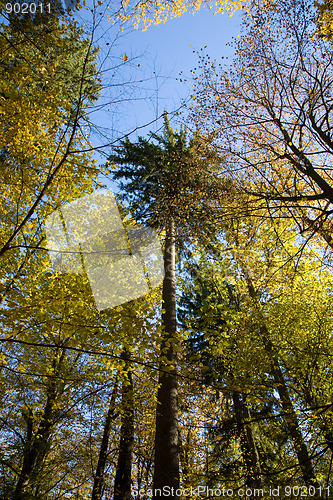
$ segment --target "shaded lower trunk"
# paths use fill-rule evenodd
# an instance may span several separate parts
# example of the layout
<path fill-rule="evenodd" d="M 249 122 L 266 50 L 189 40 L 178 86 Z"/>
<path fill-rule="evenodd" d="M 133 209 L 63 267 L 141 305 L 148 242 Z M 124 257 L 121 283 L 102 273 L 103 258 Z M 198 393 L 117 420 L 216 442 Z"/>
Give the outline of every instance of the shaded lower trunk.
<path fill-rule="evenodd" d="M 33 423 L 33 415 L 25 415 L 27 423 L 27 438 L 23 453 L 23 461 L 21 469 L 15 489 L 10 500 L 23 500 L 29 495 L 31 488 L 35 488 L 39 470 L 40 470 L 44 459 L 49 448 L 49 441 L 52 428 L 54 424 L 54 410 L 56 406 L 57 393 L 55 380 L 51 380 L 47 390 L 47 396 L 45 405 L 38 428 L 34 435 L 32 431 Z"/>
<path fill-rule="evenodd" d="M 180 498 L 174 493 L 179 487 L 178 425 L 178 389 L 176 343 L 176 293 L 175 270 L 175 245 L 174 224 L 171 218 L 167 224 L 166 231 L 164 262 L 165 277 L 163 283 L 163 308 L 162 321 L 164 328 L 162 335 L 160 361 L 159 384 L 157 397 L 156 420 L 154 476 L 153 481 L 153 499 L 170 498 Z M 162 487 L 166 487 L 165 492 Z"/>
<path fill-rule="evenodd" d="M 129 354 L 126 350 L 123 355 L 124 359 L 127 361 L 125 365 L 125 373 L 123 377 L 122 388 L 122 401 L 121 412 L 122 416 L 121 423 L 121 430 L 118 459 L 115 478 L 114 491 L 114 500 L 129 500 L 132 498 L 131 491 L 131 478 L 134 442 L 134 406 L 133 385 L 131 368 L 128 362 Z"/>
<path fill-rule="evenodd" d="M 237 391 L 233 391 L 232 396 L 234 406 L 235 416 L 240 435 L 242 454 L 247 472 L 247 478 L 246 483 L 249 487 L 262 488 L 264 485 L 260 463 L 259 455 L 253 434 L 251 425 L 248 423 L 251 419 L 250 412 L 245 402 L 241 397 L 241 394 Z"/>
<path fill-rule="evenodd" d="M 116 400 L 118 384 L 117 378 L 112 392 L 109 407 L 105 420 L 103 434 L 96 471 L 95 475 L 91 500 L 101 500 L 102 496 L 102 489 L 108 448 L 110 432 L 112 427 L 112 423 L 114 418 L 116 405 Z"/>

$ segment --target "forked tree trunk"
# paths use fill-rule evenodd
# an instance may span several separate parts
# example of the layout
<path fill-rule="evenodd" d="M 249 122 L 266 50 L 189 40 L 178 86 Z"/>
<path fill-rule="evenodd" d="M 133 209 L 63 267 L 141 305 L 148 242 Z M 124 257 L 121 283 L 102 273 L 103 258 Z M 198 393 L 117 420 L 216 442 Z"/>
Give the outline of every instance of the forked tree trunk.
<path fill-rule="evenodd" d="M 95 476 L 91 500 L 101 500 L 102 496 L 102 489 L 108 448 L 110 432 L 111 431 L 112 423 L 115 414 L 116 402 L 117 391 L 118 385 L 118 380 L 116 379 L 114 387 L 112 393 L 110 401 L 109 408 L 105 420 L 103 434 Z"/>
<path fill-rule="evenodd" d="M 172 218 L 167 222 L 166 231 L 164 262 L 165 277 L 163 283 L 163 308 L 162 321 L 164 328 L 161 341 L 160 367 L 159 378 L 159 385 L 157 397 L 155 445 L 155 463 L 153 483 L 153 500 L 159 500 L 163 498 L 180 498 L 175 494 L 170 493 L 179 489 L 179 465 L 178 442 L 178 389 L 176 343 L 176 292 L 175 269 L 175 243 L 174 224 Z M 163 359 L 166 358 L 167 364 Z M 165 489 L 163 494 L 163 486 Z"/>
<path fill-rule="evenodd" d="M 128 362 L 129 354 L 126 350 L 123 355 L 124 359 L 127 361 L 125 365 L 125 373 L 123 377 L 122 388 L 122 402 L 121 409 L 122 413 L 121 422 L 121 432 L 117 465 L 115 478 L 114 491 L 114 500 L 129 500 L 132 498 L 131 491 L 131 478 L 134 442 L 134 400 L 132 374 L 131 368 Z"/>
<path fill-rule="evenodd" d="M 251 425 L 248 422 L 250 421 L 251 417 L 249 410 L 246 404 L 238 391 L 233 391 L 232 396 L 234 406 L 235 416 L 240 435 L 242 455 L 247 471 L 247 478 L 246 483 L 249 487 L 262 488 L 264 485 L 260 463 L 259 454 L 255 442 Z"/>

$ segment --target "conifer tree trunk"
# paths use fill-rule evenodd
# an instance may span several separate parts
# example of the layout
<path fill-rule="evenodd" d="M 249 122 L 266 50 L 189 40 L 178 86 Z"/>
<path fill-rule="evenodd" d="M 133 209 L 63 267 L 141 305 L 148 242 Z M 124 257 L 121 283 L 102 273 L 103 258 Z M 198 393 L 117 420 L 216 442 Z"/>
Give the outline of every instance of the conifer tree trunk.
<path fill-rule="evenodd" d="M 260 463 L 259 455 L 254 438 L 251 425 L 245 422 L 250 420 L 250 413 L 246 404 L 238 391 L 233 391 L 232 396 L 234 407 L 236 420 L 240 433 L 242 453 L 247 471 L 247 479 L 246 483 L 249 487 L 262 488 L 264 485 Z"/>
<path fill-rule="evenodd" d="M 117 378 L 112 392 L 108 412 L 105 419 L 102 441 L 99 454 L 99 457 L 96 469 L 92 494 L 91 500 L 100 500 L 102 497 L 102 490 L 104 474 L 108 448 L 110 432 L 111 431 L 112 421 L 114 417 L 116 405 L 116 397 L 118 385 Z"/>
<path fill-rule="evenodd" d="M 134 442 L 134 407 L 133 384 L 131 368 L 128 361 L 125 366 L 125 372 L 122 384 L 122 417 L 120 443 L 115 479 L 114 490 L 114 500 L 129 500 L 132 498 L 131 493 L 131 478 Z M 125 350 L 123 356 L 125 360 L 129 360 L 129 353 Z"/>
<path fill-rule="evenodd" d="M 159 385 L 157 398 L 156 419 L 155 450 L 155 463 L 153 483 L 154 494 L 152 499 L 157 500 L 161 498 L 180 498 L 174 493 L 179 487 L 179 465 L 178 442 L 178 389 L 176 343 L 176 291 L 175 268 L 175 244 L 174 223 L 171 217 L 166 226 L 164 265 L 165 276 L 163 283 L 163 310 L 162 321 L 164 328 L 161 341 L 160 368 L 169 372 L 159 371 Z M 169 363 L 167 366 L 163 360 L 164 356 Z M 163 495 L 163 487 L 169 488 Z"/>

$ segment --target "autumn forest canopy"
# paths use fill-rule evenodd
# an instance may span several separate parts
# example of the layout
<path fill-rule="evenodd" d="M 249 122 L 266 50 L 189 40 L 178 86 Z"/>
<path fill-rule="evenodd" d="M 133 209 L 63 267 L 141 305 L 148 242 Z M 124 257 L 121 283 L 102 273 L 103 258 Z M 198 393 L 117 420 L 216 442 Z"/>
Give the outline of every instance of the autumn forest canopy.
<path fill-rule="evenodd" d="M 98 500 L 242 498 L 333 498 L 333 6 L 331 0 L 214 0 L 128 0 L 113 4 L 95 0 L 39 3 L 1 2 L 0 51 L 0 274 L 0 500 Z M 224 28 L 235 11 L 241 18 L 241 32 L 232 40 L 233 58 L 214 58 L 205 47 L 198 51 L 196 68 L 190 74 L 191 93 L 174 108 L 159 113 L 148 129 L 144 120 L 123 132 L 117 125 L 123 118 L 122 104 L 149 101 L 151 88 L 137 70 L 143 62 L 118 46 L 125 30 L 148 30 L 182 14 L 211 7 Z"/>

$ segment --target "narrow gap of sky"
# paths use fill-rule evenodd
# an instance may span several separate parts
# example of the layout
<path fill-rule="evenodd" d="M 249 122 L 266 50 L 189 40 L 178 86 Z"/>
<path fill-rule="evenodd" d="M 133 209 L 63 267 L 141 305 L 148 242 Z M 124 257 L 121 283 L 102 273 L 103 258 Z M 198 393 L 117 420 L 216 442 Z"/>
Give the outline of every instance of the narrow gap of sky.
<path fill-rule="evenodd" d="M 132 140 L 138 135 L 146 135 L 150 130 L 157 131 L 161 125 L 161 120 L 157 123 L 152 123 L 166 108 L 170 113 L 180 108 L 183 100 L 188 98 L 192 90 L 191 70 L 197 67 L 198 61 L 197 51 L 203 50 L 214 60 L 220 61 L 222 57 L 232 57 L 233 51 L 230 42 L 240 33 L 241 12 L 237 11 L 231 18 L 228 13 L 222 14 L 203 8 L 194 14 L 186 13 L 179 18 L 169 19 L 166 23 L 149 27 L 146 31 L 130 29 L 126 31 L 120 36 L 115 45 L 113 54 L 117 56 L 119 61 L 124 56 L 128 58 L 122 70 L 122 78 L 127 82 L 133 79 L 130 95 L 124 92 L 124 101 L 119 103 L 115 106 L 107 106 L 97 114 L 94 121 L 107 128 L 111 124 L 113 138 L 126 134 L 138 128 L 138 131 L 131 135 Z M 147 127 L 141 128 L 146 123 L 151 123 Z M 106 43 L 106 38 L 101 44 Z"/>
<path fill-rule="evenodd" d="M 114 30 L 110 28 L 110 23 L 103 19 L 100 28 L 102 34 L 99 40 L 101 61 L 107 53 L 106 66 L 115 67 L 115 72 L 111 71 L 105 74 L 106 82 L 109 78 L 110 88 L 106 90 L 106 95 L 101 107 L 97 106 L 91 117 L 96 127 L 91 137 L 94 147 L 109 144 L 116 144 L 118 139 L 128 135 L 133 142 L 139 135 L 147 137 L 151 131 L 160 132 L 163 125 L 162 119 L 155 121 L 166 109 L 170 114 L 172 127 L 179 128 L 179 122 L 185 117 L 185 113 L 173 119 L 173 113 L 178 109 L 182 112 L 182 103 L 189 98 L 192 90 L 192 72 L 198 65 L 198 51 L 208 54 L 212 60 L 229 62 L 235 50 L 230 43 L 239 36 L 242 14 L 239 10 L 231 16 L 203 8 L 194 14 L 186 13 L 178 18 L 170 19 L 165 23 L 150 27 L 145 31 L 126 28 L 118 38 L 114 39 Z M 104 164 L 112 147 L 104 147 L 93 155 L 99 164 Z M 116 193 L 119 187 L 104 176 L 100 180 Z"/>
<path fill-rule="evenodd" d="M 152 94 L 150 103 L 139 104 L 132 109 L 132 116 L 135 120 L 136 126 L 159 116 L 165 108 L 171 111 L 180 107 L 182 99 L 188 96 L 191 91 L 191 76 L 190 71 L 196 67 L 198 62 L 198 56 L 197 51 L 205 47 L 204 51 L 208 53 L 212 59 L 219 60 L 222 56 L 227 57 L 232 55 L 233 51 L 229 44 L 233 38 L 238 36 L 241 17 L 237 12 L 231 17 L 227 14 L 214 14 L 212 10 L 204 8 L 195 14 L 186 13 L 181 17 L 169 20 L 163 24 L 149 27 L 146 31 L 134 31 L 124 38 L 123 42 L 124 50 L 128 47 L 127 52 L 128 57 L 145 52 L 147 61 L 150 61 L 150 67 L 152 74 L 151 88 Z"/>

